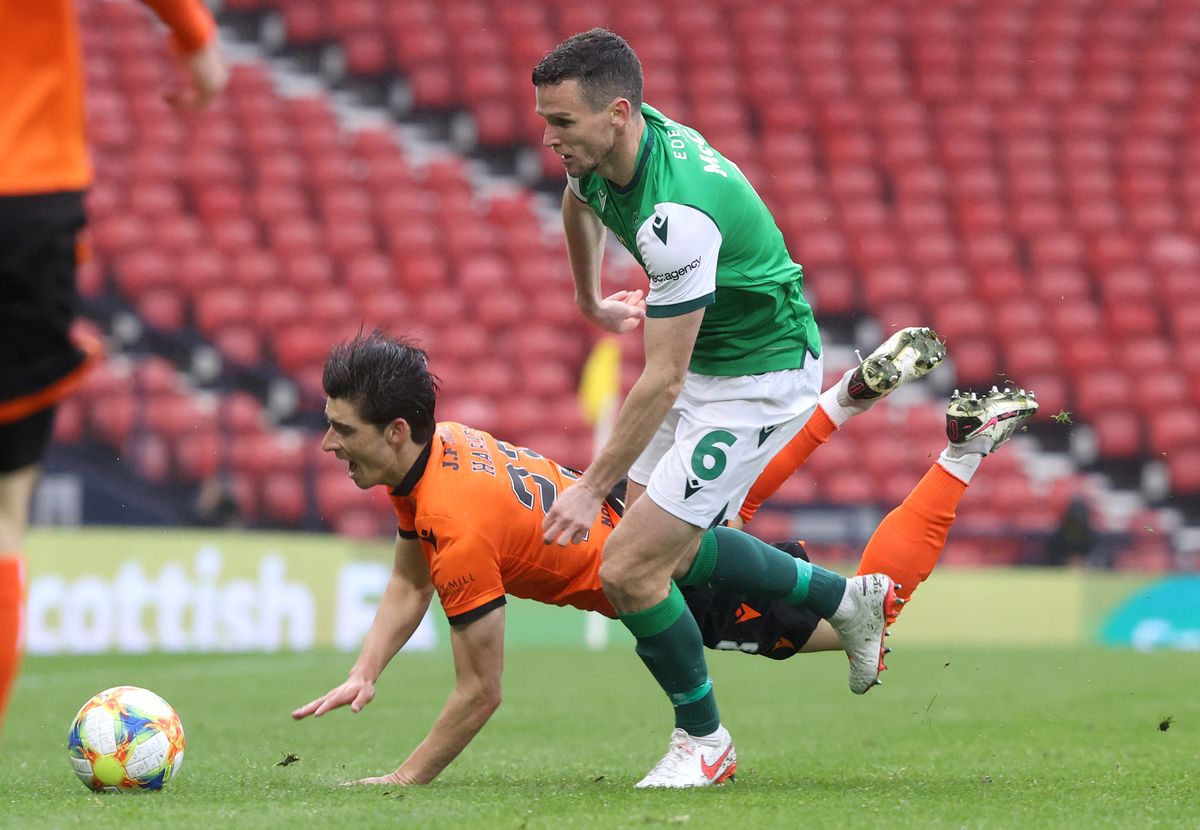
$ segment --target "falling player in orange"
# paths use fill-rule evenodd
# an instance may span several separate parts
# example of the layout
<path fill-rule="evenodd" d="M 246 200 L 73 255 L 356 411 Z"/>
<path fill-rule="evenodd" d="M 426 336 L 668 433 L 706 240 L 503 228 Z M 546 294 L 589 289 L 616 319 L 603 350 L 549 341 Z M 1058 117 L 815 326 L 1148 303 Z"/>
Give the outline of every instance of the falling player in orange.
<path fill-rule="evenodd" d="M 71 338 L 70 327 L 77 310 L 75 282 L 75 238 L 84 223 L 83 195 L 92 178 L 84 127 L 82 58 L 74 0 L 4 0 L 0 39 L 0 217 L 0 724 L 19 661 L 20 613 L 23 590 L 23 548 L 30 501 L 42 457 L 52 431 L 55 405 L 74 388 L 99 355 L 98 344 Z M 179 108 L 201 107 L 224 87 L 228 74 L 219 53 L 213 18 L 200 0 L 144 0 L 172 30 L 172 44 L 190 82 L 167 97 Z"/>
<path fill-rule="evenodd" d="M 420 349 L 376 334 L 337 347 L 326 362 L 323 380 L 330 425 L 321 446 L 348 463 L 349 476 L 360 488 L 387 485 L 399 520 L 393 571 L 358 659 L 345 682 L 293 712 L 297 720 L 348 705 L 357 713 L 374 698 L 374 681 L 414 633 L 436 592 L 449 619 L 456 672 L 456 686 L 428 736 L 393 773 L 360 783 L 406 785 L 429 783 L 458 756 L 499 705 L 503 655 L 504 609 L 507 594 L 616 615 L 602 590 L 599 573 L 603 543 L 622 517 L 623 505 L 619 492 L 609 496 L 583 542 L 563 548 L 543 542 L 540 523 L 546 509 L 579 475 L 528 449 L 516 447 L 460 424 L 435 422 L 436 385 Z M 784 546 L 792 580 L 770 596 L 749 596 L 720 571 L 715 548 L 737 532 L 721 527 L 708 531 L 675 577 L 709 647 L 752 651 L 778 660 L 801 651 L 845 649 L 842 634 L 828 622 L 830 608 L 812 603 L 812 587 L 830 573 L 808 564 L 800 546 Z M 956 476 L 1006 440 L 1037 407 L 1029 395 L 997 392 L 979 399 L 956 396 L 947 414 L 953 440 L 934 469 L 949 468 Z M 917 372 L 894 361 L 876 378 L 879 351 L 837 384 L 843 391 L 865 370 L 872 378 L 874 400 Z M 753 566 L 767 571 L 779 565 L 779 551 L 763 545 L 743 551 Z M 737 766 L 732 752 L 710 768 L 726 779 Z M 954 515 L 949 496 L 930 493 L 926 501 L 942 500 L 934 513 Z M 884 545 L 889 531 L 881 528 L 871 545 Z M 903 536 L 895 537 L 897 548 L 908 545 Z M 930 537 L 941 529 L 930 522 Z"/>

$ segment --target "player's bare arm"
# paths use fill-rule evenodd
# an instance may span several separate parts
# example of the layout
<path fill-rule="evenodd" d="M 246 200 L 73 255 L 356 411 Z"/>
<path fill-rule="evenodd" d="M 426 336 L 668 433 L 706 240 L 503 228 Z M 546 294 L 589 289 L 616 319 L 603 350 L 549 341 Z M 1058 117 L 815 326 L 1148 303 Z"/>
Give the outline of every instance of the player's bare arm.
<path fill-rule="evenodd" d="M 319 716 L 347 704 L 356 714 L 374 698 L 374 684 L 386 666 L 412 636 L 428 609 L 434 590 L 428 567 L 417 541 L 397 536 L 393 570 L 357 660 L 346 681 L 320 697 L 293 711 L 292 717 L 298 720 L 310 715 Z"/>
<path fill-rule="evenodd" d="M 211 15 L 201 0 L 142 0 L 171 30 L 171 45 L 184 79 L 164 96 L 171 105 L 180 110 L 201 110 L 226 87 L 230 74 L 220 48 L 218 34 Z"/>
<path fill-rule="evenodd" d="M 588 317 L 600 301 L 600 277 L 607 231 L 600 219 L 587 205 L 577 198 L 569 186 L 564 189 L 562 204 L 562 219 L 567 243 L 569 262 L 575 284 L 576 302 Z"/>
<path fill-rule="evenodd" d="M 564 191 L 562 209 L 563 224 L 567 241 L 569 260 L 575 286 L 576 303 L 587 318 L 608 332 L 621 333 L 633 330 L 645 316 L 644 292 L 640 290 L 617 292 L 607 297 L 601 297 L 600 277 L 607 231 L 595 212 L 576 197 L 568 186 Z"/>
<path fill-rule="evenodd" d="M 647 445 L 681 391 L 691 354 L 704 312 L 702 308 L 679 316 L 647 319 L 645 327 L 646 362 L 642 373 L 631 389 L 619 412 L 612 435 L 578 483 L 560 495 L 542 523 L 545 541 L 565 545 L 581 539 L 593 522 L 603 499 Z"/>
<path fill-rule="evenodd" d="M 208 43 L 193 52 L 176 56 L 176 60 L 186 78 L 186 83 L 166 95 L 167 101 L 179 110 L 199 110 L 207 106 L 227 85 L 230 74 L 220 52 L 218 40 L 215 36 Z"/>
<path fill-rule="evenodd" d="M 405 786 L 430 783 L 463 751 L 500 705 L 503 661 L 504 609 L 500 607 L 469 623 L 451 628 L 451 643 L 454 656 L 456 675 L 455 686 L 429 734 L 396 771 L 386 776 L 362 779 L 359 784 L 383 784 Z"/>

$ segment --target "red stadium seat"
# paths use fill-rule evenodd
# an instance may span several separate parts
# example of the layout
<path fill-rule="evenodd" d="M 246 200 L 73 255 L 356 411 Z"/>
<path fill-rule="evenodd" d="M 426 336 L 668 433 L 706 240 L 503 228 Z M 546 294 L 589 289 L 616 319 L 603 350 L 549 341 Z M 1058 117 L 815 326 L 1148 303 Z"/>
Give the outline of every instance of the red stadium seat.
<path fill-rule="evenodd" d="M 338 515 L 363 507 L 364 496 L 349 478 L 345 469 L 340 470 L 332 470 L 321 473 L 317 479 L 316 488 L 318 515 L 327 521 L 334 521 Z"/>
<path fill-rule="evenodd" d="M 244 392 L 235 392 L 223 397 L 220 403 L 218 415 L 219 422 L 225 431 L 233 434 L 256 433 L 261 433 L 264 427 L 264 420 L 261 404 L 252 396 Z"/>
<path fill-rule="evenodd" d="M 253 303 L 253 318 L 256 325 L 265 332 L 271 333 L 293 324 L 299 323 L 304 319 L 308 305 L 303 295 L 293 287 L 280 285 L 264 289 L 255 295 Z"/>
<path fill-rule="evenodd" d="M 1061 370 L 1061 361 L 1057 341 L 1045 334 L 1039 334 L 1034 331 L 1014 332 L 1001 328 L 1005 332 L 1003 369 L 1007 376 L 1019 384 L 1026 378 L 1044 374 L 1053 374 Z"/>
<path fill-rule="evenodd" d="M 1193 342 L 1200 338 L 1200 301 L 1193 300 L 1171 305 L 1166 309 L 1171 331 L 1178 340 L 1185 342 Z"/>
<path fill-rule="evenodd" d="M 1167 454 L 1166 462 L 1173 493 L 1195 495 L 1200 494 L 1200 448 L 1193 447 L 1183 447 Z"/>
<path fill-rule="evenodd" d="M 1080 416 L 1089 419 L 1113 407 L 1114 403 L 1122 404 L 1135 400 L 1133 386 L 1128 376 L 1122 370 L 1111 368 L 1098 368 L 1075 378 L 1074 402 Z"/>
<path fill-rule="evenodd" d="M 1111 341 L 1100 333 L 1093 333 L 1076 337 L 1059 337 L 1058 340 L 1063 372 L 1068 377 L 1080 377 L 1094 370 L 1109 368 L 1117 363 L 1116 349 L 1112 346 Z"/>
<path fill-rule="evenodd" d="M 1162 320 L 1155 305 L 1148 301 L 1131 301 L 1115 300 L 1106 308 L 1105 315 L 1106 325 L 1110 333 L 1120 342 L 1153 335 L 1161 330 Z"/>
<path fill-rule="evenodd" d="M 212 335 L 213 343 L 225 359 L 237 365 L 248 367 L 256 366 L 263 361 L 263 343 L 260 329 L 253 325 L 234 324 L 223 326 Z"/>
<path fill-rule="evenodd" d="M 135 302 L 139 315 L 147 325 L 165 331 L 175 332 L 180 330 L 185 324 L 187 308 L 186 300 L 178 291 L 170 288 L 156 288 L 142 292 Z"/>
<path fill-rule="evenodd" d="M 834 471 L 823 483 L 820 489 L 823 500 L 838 504 L 867 504 L 875 502 L 879 496 L 874 484 L 859 472 L 852 470 Z"/>
<path fill-rule="evenodd" d="M 106 445 L 121 452 L 127 445 L 132 432 L 135 419 L 135 405 L 133 399 L 128 393 L 104 398 L 91 412 L 88 419 L 90 432 Z"/>
<path fill-rule="evenodd" d="M 1143 453 L 1142 419 L 1132 410 L 1112 409 L 1097 413 L 1089 418 L 1096 433 L 1099 454 L 1103 458 L 1117 458 L 1130 459 L 1140 457 Z"/>
<path fill-rule="evenodd" d="M 194 311 L 196 324 L 202 333 L 211 337 L 219 330 L 231 325 L 243 324 L 250 325 L 250 295 L 241 288 L 217 284 L 203 290 L 195 300 Z"/>
<path fill-rule="evenodd" d="M 934 309 L 934 328 L 942 338 L 946 339 L 952 346 L 959 339 L 982 337 L 992 330 L 992 318 L 988 308 L 975 299 L 955 299 L 947 302 L 941 302 Z"/>
<path fill-rule="evenodd" d="M 1200 414 L 1187 405 L 1155 413 L 1150 413 L 1149 436 L 1150 447 L 1153 452 L 1170 454 L 1176 450 L 1193 448 L 1200 444 Z"/>
<path fill-rule="evenodd" d="M 175 471 L 185 482 L 196 483 L 208 480 L 217 474 L 223 465 L 223 452 L 225 444 L 215 429 L 199 429 L 182 434 L 174 446 Z"/>
<path fill-rule="evenodd" d="M 1033 287 L 1037 299 L 1050 308 L 1058 307 L 1069 308 L 1077 303 L 1090 301 L 1092 293 L 1092 281 L 1083 270 L 1074 266 L 1037 269 L 1034 273 Z"/>
<path fill-rule="evenodd" d="M 85 419 L 83 406 L 77 397 L 68 397 L 60 402 L 57 406 L 54 417 L 54 426 L 53 439 L 56 443 L 67 444 L 74 444 L 84 439 L 85 433 Z"/>
<path fill-rule="evenodd" d="M 911 270 L 899 265 L 892 265 L 871 270 L 863 274 L 863 289 L 864 299 L 871 308 L 883 309 L 896 300 L 911 302 L 916 299 L 917 287 L 915 277 Z"/>
<path fill-rule="evenodd" d="M 1019 337 L 1049 334 L 1047 317 L 1041 306 L 1030 302 L 1025 296 L 1012 296 L 993 305 L 994 322 L 997 330 L 1003 333 L 1005 337 Z"/>
<path fill-rule="evenodd" d="M 985 390 L 1003 380 L 1003 371 L 999 364 L 996 347 L 992 341 L 972 335 L 966 335 L 947 342 L 956 374 L 956 384 L 965 389 Z"/>
<path fill-rule="evenodd" d="M 266 519 L 290 525 L 297 525 L 302 522 L 307 512 L 308 507 L 304 480 L 288 473 L 271 472 L 264 477 L 261 484 L 260 501 L 262 512 Z"/>
<path fill-rule="evenodd" d="M 859 308 L 858 289 L 860 281 L 847 270 L 835 267 L 822 268 L 816 275 L 806 269 L 805 288 L 806 297 L 819 313 L 825 315 L 839 315 L 848 314 Z"/>
<path fill-rule="evenodd" d="M 1050 307 L 1050 328 L 1060 340 L 1093 336 L 1103 332 L 1103 319 L 1097 306 L 1087 301 L 1083 301 L 1070 305 L 1063 303 Z"/>

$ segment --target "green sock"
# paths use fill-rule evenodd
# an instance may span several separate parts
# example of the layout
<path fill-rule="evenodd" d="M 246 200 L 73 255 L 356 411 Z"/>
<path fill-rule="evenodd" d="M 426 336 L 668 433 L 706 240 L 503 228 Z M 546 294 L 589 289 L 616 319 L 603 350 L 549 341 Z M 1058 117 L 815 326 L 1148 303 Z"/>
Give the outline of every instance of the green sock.
<path fill-rule="evenodd" d="M 821 617 L 828 618 L 836 611 L 845 591 L 846 579 L 838 574 L 795 557 L 739 530 L 718 526 L 702 535 L 699 551 L 687 575 L 679 581 L 684 585 L 707 585 L 757 599 L 780 600 L 812 610 Z"/>
<path fill-rule="evenodd" d="M 667 598 L 649 609 L 617 616 L 637 640 L 636 651 L 671 700 L 675 710 L 675 725 L 694 736 L 709 735 L 717 730 L 720 720 L 704 656 L 702 636 L 695 619 L 689 611 L 678 586 L 672 583 Z"/>

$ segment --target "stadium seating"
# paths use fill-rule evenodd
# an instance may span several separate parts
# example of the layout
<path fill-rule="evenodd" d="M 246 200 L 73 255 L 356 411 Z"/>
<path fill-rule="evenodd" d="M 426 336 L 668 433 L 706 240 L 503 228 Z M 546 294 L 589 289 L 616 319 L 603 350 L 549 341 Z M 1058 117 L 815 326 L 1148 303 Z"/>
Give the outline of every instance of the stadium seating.
<path fill-rule="evenodd" d="M 1192 454 L 1200 435 L 1200 193 L 1197 154 L 1185 139 L 1197 122 L 1188 105 L 1199 25 L 1179 0 L 948 6 L 937 2 L 764 5 L 732 0 L 591 3 L 476 0 L 446 5 L 430 0 L 229 0 L 228 15 L 281 14 L 290 49 L 342 48 L 348 75 L 365 82 L 405 81 L 415 110 L 443 118 L 469 112 L 482 149 L 537 148 L 543 135 L 527 80 L 530 68 L 559 38 L 592 25 L 612 26 L 629 38 L 647 66 L 647 100 L 697 127 L 739 163 L 767 200 L 807 274 L 806 289 L 825 320 L 874 318 L 886 327 L 929 322 L 947 338 L 958 385 L 984 388 L 1010 379 L 1036 390 L 1043 405 L 1034 431 L 1063 409 L 1095 429 L 1100 463 L 1164 457 L 1175 494 L 1200 496 Z M 203 339 L 230 365 L 296 381 L 310 415 L 320 409 L 319 367 L 329 346 L 365 326 L 411 332 L 428 346 L 445 386 L 440 416 L 466 419 L 579 466 L 591 455 L 591 437 L 574 401 L 576 377 L 595 337 L 573 308 L 561 237 L 545 235 L 531 194 L 519 189 L 482 199 L 462 158 L 450 155 L 415 164 L 387 128 L 345 130 L 323 94 L 283 95 L 263 63 L 239 63 L 228 93 L 203 121 L 185 128 L 143 90 L 167 71 L 144 13 L 126 4 L 84 2 L 90 124 L 100 178 L 89 197 L 94 263 L 80 272 L 85 296 L 120 296 L 154 331 Z M 160 385 L 145 401 L 118 383 L 97 381 L 60 421 L 59 436 L 122 448 L 148 429 L 147 469 L 196 482 L 217 474 L 234 476 L 244 508 L 257 520 L 295 526 L 311 513 L 360 532 L 386 526 L 387 504 L 360 501 L 341 469 L 278 455 L 277 428 L 243 393 L 202 393 L 168 384 L 157 362 L 144 372 Z M 942 444 L 939 408 L 883 406 L 884 417 L 921 425 L 905 445 L 853 423 L 782 493 L 791 503 L 891 503 L 904 494 Z M 1000 526 L 1045 530 L 1058 506 L 1014 464 L 1004 471 L 1018 483 L 973 509 L 978 534 Z M 543 174 L 557 183 L 562 165 L 542 152 Z M 631 261 L 617 260 L 609 275 L 621 282 Z M 287 484 L 286 469 L 312 485 Z M 105 403 L 81 420 L 89 400 Z M 871 459 L 865 476 L 852 459 Z"/>

